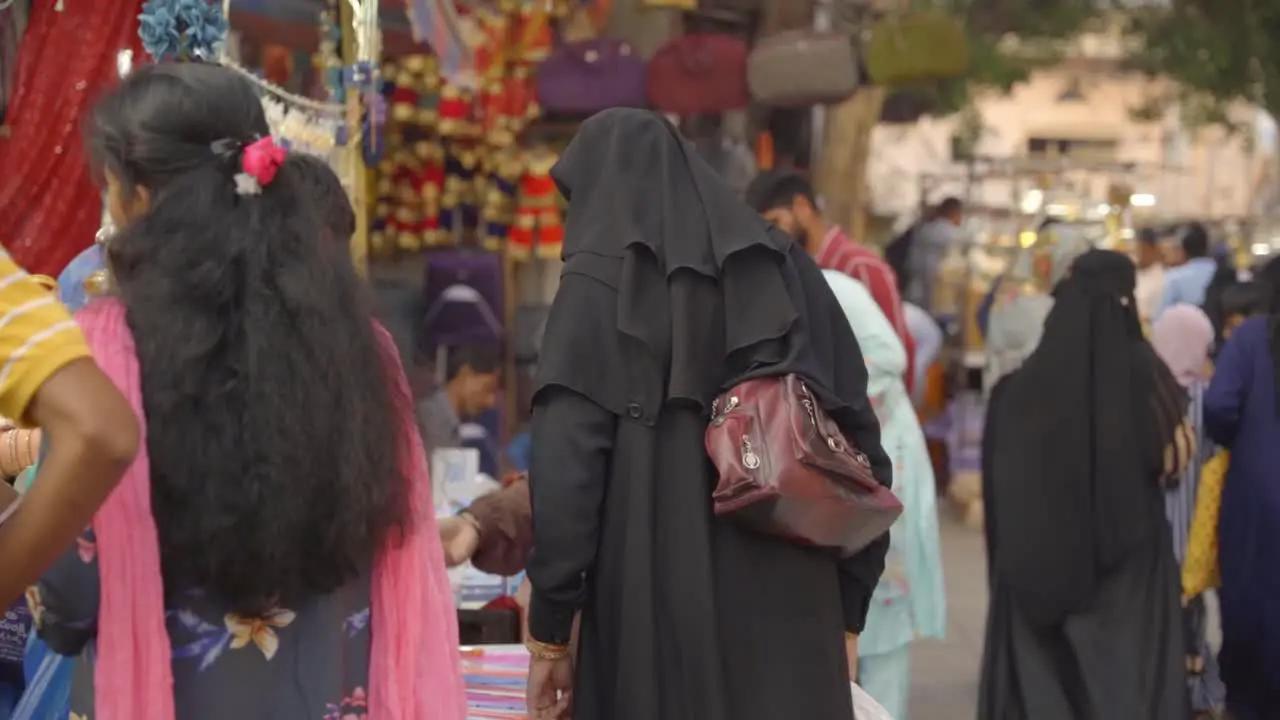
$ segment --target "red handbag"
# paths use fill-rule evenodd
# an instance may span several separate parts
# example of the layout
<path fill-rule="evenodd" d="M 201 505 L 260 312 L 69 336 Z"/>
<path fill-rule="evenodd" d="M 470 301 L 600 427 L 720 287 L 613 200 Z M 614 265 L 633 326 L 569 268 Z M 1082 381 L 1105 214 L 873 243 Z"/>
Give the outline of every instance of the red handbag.
<path fill-rule="evenodd" d="M 746 78 L 747 46 L 742 39 L 719 33 L 693 33 L 675 39 L 660 47 L 650 59 L 646 81 L 648 98 L 653 107 L 663 112 L 684 115 L 717 113 L 746 107 L 750 101 Z"/>
<path fill-rule="evenodd" d="M 706 450 L 720 476 L 712 497 L 715 515 L 731 518 L 755 530 L 781 537 L 801 545 L 837 549 L 844 555 L 854 554 L 888 531 L 904 509 L 896 496 L 873 477 L 868 457 L 851 444 L 817 402 L 801 377 L 792 374 L 746 380 L 717 398 L 705 437 Z"/>

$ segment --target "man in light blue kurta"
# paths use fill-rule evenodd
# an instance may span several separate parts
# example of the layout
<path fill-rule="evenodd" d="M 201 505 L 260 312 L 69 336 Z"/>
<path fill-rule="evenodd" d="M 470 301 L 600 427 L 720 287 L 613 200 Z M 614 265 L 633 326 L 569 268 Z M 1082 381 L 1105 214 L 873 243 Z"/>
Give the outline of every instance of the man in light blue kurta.
<path fill-rule="evenodd" d="M 1203 226 L 1198 223 L 1192 223 L 1183 233 L 1180 240 L 1181 252 L 1185 259 L 1183 264 L 1167 269 L 1164 274 L 1164 285 L 1161 299 L 1151 318 L 1153 323 L 1163 311 L 1177 304 L 1183 303 L 1198 307 L 1203 305 L 1207 288 L 1217 270 L 1217 264 L 1209 255 L 1209 242 L 1207 232 Z"/>
<path fill-rule="evenodd" d="M 915 410 L 902 378 L 908 362 L 904 346 L 868 290 L 857 281 L 839 272 L 823 271 L 858 340 L 868 372 L 868 395 L 880 420 L 882 445 L 893 461 L 894 492 L 904 505 L 904 512 L 891 529 L 891 543 L 884 572 L 873 595 L 865 629 L 858 639 L 858 683 L 895 718 L 906 718 L 910 678 L 910 643 L 917 638 L 943 638 L 946 624 L 946 596 L 943 582 L 933 468 Z"/>

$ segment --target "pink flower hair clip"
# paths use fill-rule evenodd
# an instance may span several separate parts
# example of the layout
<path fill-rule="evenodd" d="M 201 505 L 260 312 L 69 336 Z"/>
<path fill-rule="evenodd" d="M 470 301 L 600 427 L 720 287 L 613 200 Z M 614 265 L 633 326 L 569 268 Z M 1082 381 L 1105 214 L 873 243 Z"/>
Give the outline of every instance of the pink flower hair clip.
<path fill-rule="evenodd" d="M 236 149 L 234 141 L 224 140 L 213 143 L 212 148 L 215 154 L 222 155 L 239 150 L 240 154 L 240 171 L 234 175 L 235 191 L 239 196 L 260 195 L 263 188 L 271 183 L 288 156 L 287 150 L 276 143 L 271 136 L 265 136 Z"/>

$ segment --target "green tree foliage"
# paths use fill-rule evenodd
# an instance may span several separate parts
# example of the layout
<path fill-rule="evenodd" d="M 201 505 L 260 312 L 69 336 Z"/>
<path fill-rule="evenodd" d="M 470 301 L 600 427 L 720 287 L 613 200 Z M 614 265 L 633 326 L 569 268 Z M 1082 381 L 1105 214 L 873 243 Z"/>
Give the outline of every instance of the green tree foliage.
<path fill-rule="evenodd" d="M 1168 103 L 1176 101 L 1181 105 L 1184 121 L 1193 124 L 1213 123 L 1230 124 L 1226 109 L 1231 102 L 1246 101 L 1264 107 L 1274 116 L 1280 117 L 1280 0 L 1171 0 L 1167 5 L 1130 10 L 1128 29 L 1137 41 L 1130 66 L 1152 75 L 1168 77 L 1178 82 L 1180 87 L 1154 106 L 1144 109 L 1149 115 L 1161 112 Z"/>

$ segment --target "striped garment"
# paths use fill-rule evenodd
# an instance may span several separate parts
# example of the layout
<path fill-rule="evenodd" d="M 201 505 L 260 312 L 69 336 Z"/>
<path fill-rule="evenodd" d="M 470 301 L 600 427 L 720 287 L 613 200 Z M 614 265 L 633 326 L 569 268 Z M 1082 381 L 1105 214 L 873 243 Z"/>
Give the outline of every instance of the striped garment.
<path fill-rule="evenodd" d="M 1210 459 L 1216 449 L 1203 432 L 1202 413 L 1204 385 L 1197 383 L 1186 389 L 1189 399 L 1187 423 L 1195 440 L 1195 453 L 1192 461 L 1186 464 L 1176 482 L 1165 491 L 1165 504 L 1166 514 L 1172 530 L 1174 553 L 1180 566 L 1186 555 L 1187 540 L 1193 516 L 1200 471 L 1204 463 Z"/>
<path fill-rule="evenodd" d="M 48 289 L 17 266 L 8 255 L 0 251 L 0 368 L 0 416 L 22 420 L 26 418 L 28 407 L 38 390 L 52 375 L 70 362 L 90 355 L 88 348 L 74 320 Z"/>
<path fill-rule="evenodd" d="M 907 352 L 907 368 L 903 378 L 909 392 L 914 389 L 915 343 L 907 326 L 896 275 L 888 263 L 875 252 L 849 239 L 838 226 L 833 225 L 823 238 L 814 256 L 815 261 L 822 269 L 838 271 L 862 283 L 868 290 L 892 326 Z"/>
<path fill-rule="evenodd" d="M 1185 464 L 1176 484 L 1165 490 L 1165 511 L 1171 528 L 1174 554 L 1180 567 L 1185 558 L 1189 534 L 1194 512 L 1201 468 L 1213 455 L 1217 449 L 1203 431 L 1203 397 L 1206 385 L 1198 382 L 1187 388 L 1189 403 L 1185 427 L 1189 427 L 1195 442 L 1195 452 L 1191 461 Z M 1199 655 L 1204 664 L 1202 673 L 1188 673 L 1188 687 L 1194 710 L 1198 712 L 1218 711 L 1224 706 L 1225 689 L 1220 678 L 1216 657 L 1209 645 L 1205 631 L 1205 610 L 1202 598 L 1194 598 L 1183 611 L 1189 635 L 1187 639 L 1190 653 Z"/>

